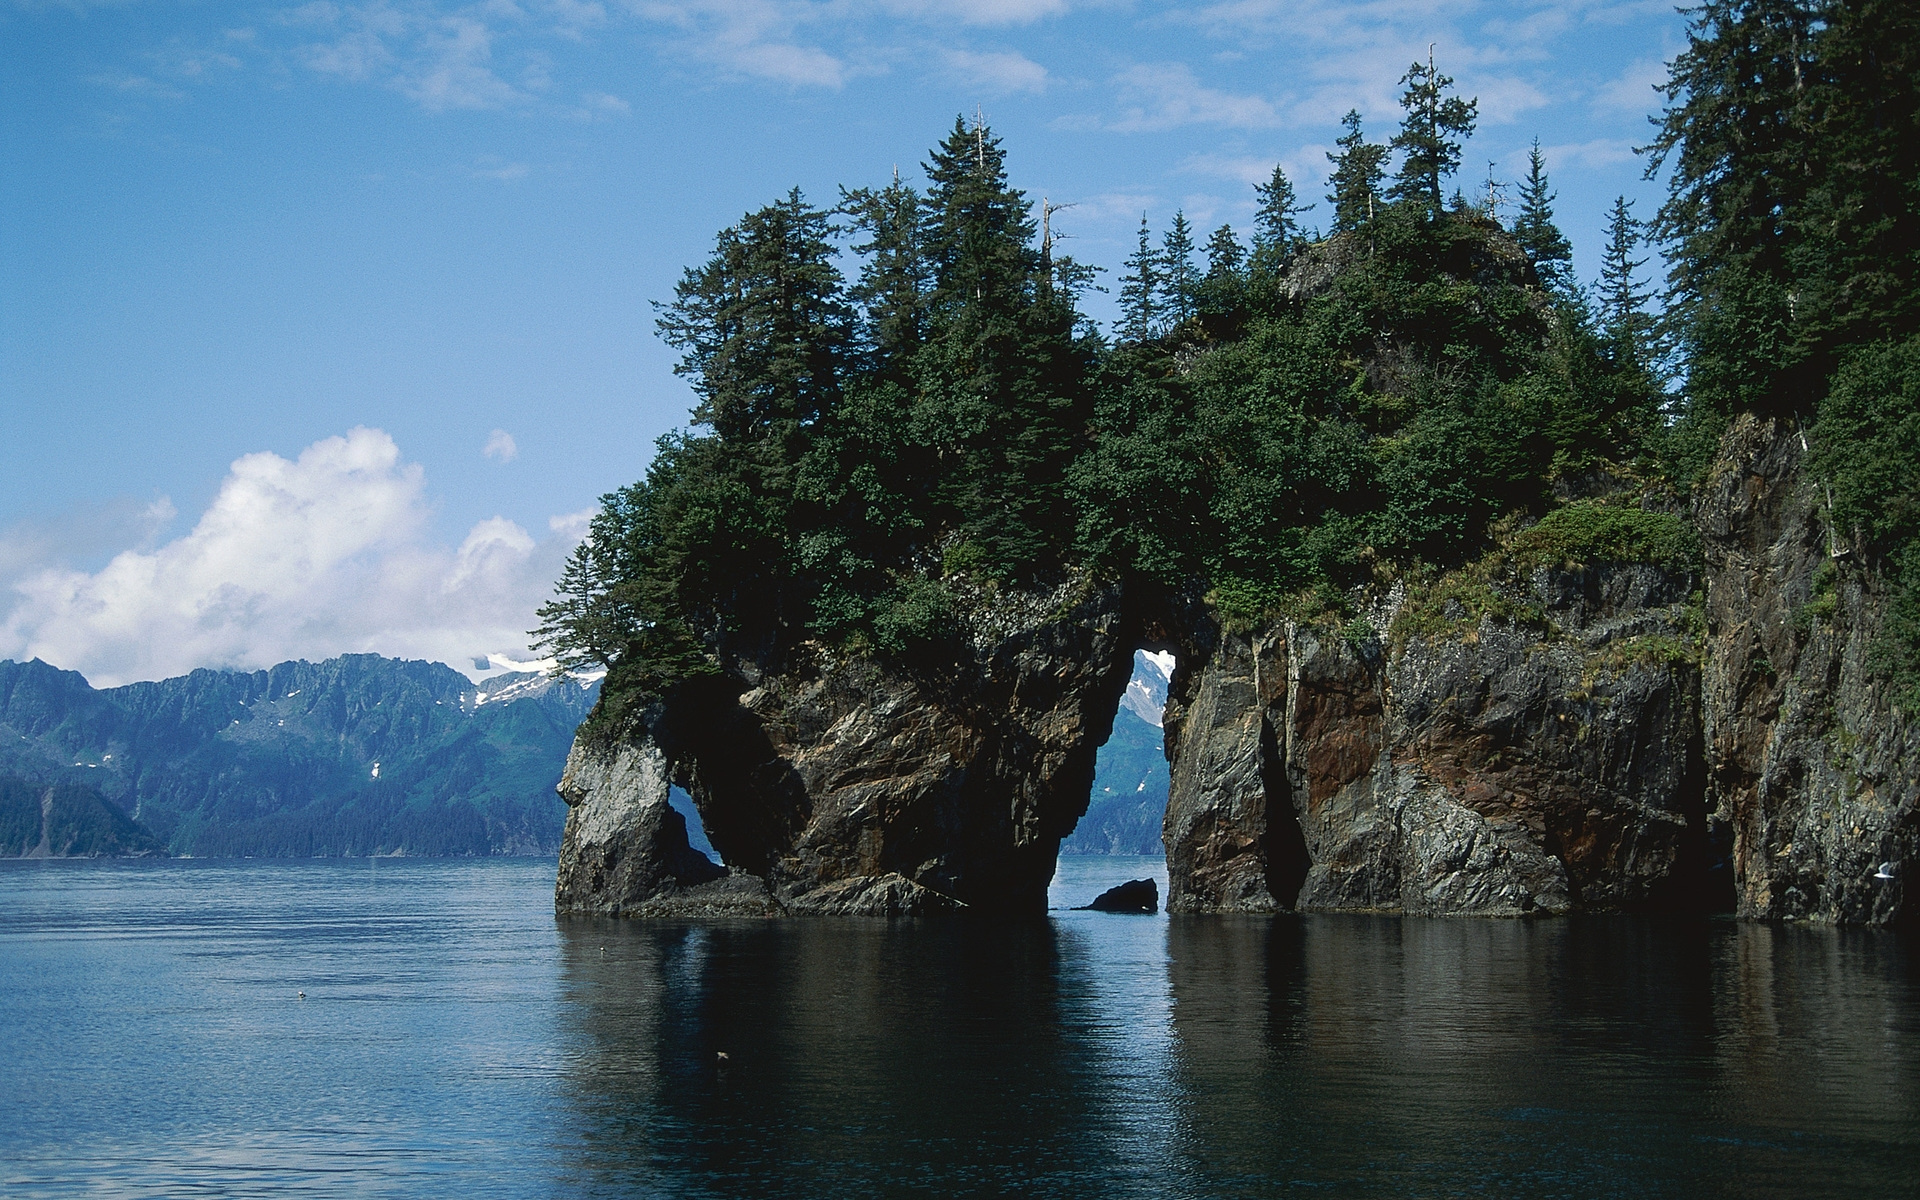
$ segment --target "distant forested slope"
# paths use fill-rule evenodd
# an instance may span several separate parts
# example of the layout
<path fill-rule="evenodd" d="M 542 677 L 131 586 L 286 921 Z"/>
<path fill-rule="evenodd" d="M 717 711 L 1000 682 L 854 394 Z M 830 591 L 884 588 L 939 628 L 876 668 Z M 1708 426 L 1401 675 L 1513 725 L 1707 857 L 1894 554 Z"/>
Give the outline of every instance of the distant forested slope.
<path fill-rule="evenodd" d="M 73 857 L 157 855 L 164 852 L 152 834 L 91 788 L 68 784 L 37 784 L 14 777 L 0 776 L 0 857 Z"/>
<path fill-rule="evenodd" d="M 566 810 L 553 791 L 575 728 L 597 698 L 597 686 L 526 673 L 475 684 L 444 665 L 350 654 L 319 663 L 289 662 L 258 672 L 200 670 L 179 678 L 96 691 L 79 675 L 38 662 L 0 662 L 0 772 L 42 789 L 55 785 L 90 789 L 171 853 L 207 856 L 318 856 L 402 853 L 413 855 L 549 853 L 557 846 Z M 8 815 L 7 836 L 26 818 Z M 0 853 L 29 853 L 8 843 Z"/>

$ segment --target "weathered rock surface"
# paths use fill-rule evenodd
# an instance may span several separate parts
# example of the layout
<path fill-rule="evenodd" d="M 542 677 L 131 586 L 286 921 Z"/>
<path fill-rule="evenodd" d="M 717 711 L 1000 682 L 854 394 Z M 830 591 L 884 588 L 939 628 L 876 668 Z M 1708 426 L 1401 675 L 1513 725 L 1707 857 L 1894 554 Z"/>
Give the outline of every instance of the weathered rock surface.
<path fill-rule="evenodd" d="M 1687 655 L 1691 574 L 1635 564 L 1578 571 L 1539 570 L 1521 584 L 1505 583 L 1513 607 L 1537 617 L 1471 620 L 1460 602 L 1390 596 L 1369 623 L 1344 631 L 1291 623 L 1221 642 L 1221 650 L 1199 669 L 1184 720 L 1204 719 L 1202 731 L 1181 726 L 1168 818 L 1170 909 L 1184 911 L 1302 908 L 1508 915 L 1653 906 L 1671 893 L 1705 836 L 1698 803 L 1697 670 Z M 1410 619 L 1421 602 L 1441 606 L 1393 653 L 1371 629 Z"/>
<path fill-rule="evenodd" d="M 1708 803 L 1715 824 L 1729 831 L 1738 913 L 1754 917 L 1885 923 L 1915 909 L 1902 878 L 1876 879 L 1882 861 L 1908 866 L 1920 859 L 1920 727 L 1896 710 L 1877 656 L 1886 606 L 1877 576 L 1832 537 L 1820 516 L 1821 489 L 1802 470 L 1807 448 L 1800 436 L 1772 423 L 1743 417 L 1730 430 L 1696 508 L 1709 573 L 1704 712 Z"/>
<path fill-rule="evenodd" d="M 761 881 L 770 911 L 843 915 L 917 915 L 967 906 L 996 911 L 1041 912 L 1059 844 L 1086 808 L 1097 748 L 1106 738 L 1133 659 L 1119 589 L 1073 581 L 1043 593 L 983 589 L 961 596 L 962 643 L 944 669 L 919 674 L 865 657 L 833 657 L 822 650 L 782 675 L 737 662 L 728 686 L 679 699 L 673 712 L 656 709 L 612 747 L 578 747 L 561 794 L 575 807 L 569 820 L 556 901 L 562 911 L 641 913 L 644 905 L 704 903 L 710 885 L 677 866 L 685 832 L 664 815 L 669 781 L 686 786 L 712 843 L 736 873 Z"/>
<path fill-rule="evenodd" d="M 1107 737 L 1138 645 L 1178 651 L 1163 718 L 1171 788 L 1164 824 L 1171 912 L 1355 910 L 1495 916 L 1730 907 L 1747 916 L 1883 923 L 1912 912 L 1901 876 L 1920 854 L 1920 731 L 1894 711 L 1874 660 L 1884 602 L 1875 573 L 1829 544 L 1797 436 L 1748 420 L 1730 430 L 1718 466 L 1689 517 L 1703 542 L 1704 560 L 1520 568 L 1503 559 L 1371 599 L 1361 621 L 1222 629 L 1205 604 L 1076 580 L 1044 594 L 982 589 L 961 596 L 962 643 L 949 662 L 910 669 L 812 647 L 774 673 L 742 658 L 719 686 L 656 707 L 610 743 L 577 743 L 561 790 L 571 809 L 556 896 L 561 910 L 637 914 L 919 914 L 956 909 L 1039 914 L 1060 841 L 1086 809 L 1096 749 Z M 665 803 L 670 781 L 688 788 L 726 869 L 687 848 L 684 825 Z"/>

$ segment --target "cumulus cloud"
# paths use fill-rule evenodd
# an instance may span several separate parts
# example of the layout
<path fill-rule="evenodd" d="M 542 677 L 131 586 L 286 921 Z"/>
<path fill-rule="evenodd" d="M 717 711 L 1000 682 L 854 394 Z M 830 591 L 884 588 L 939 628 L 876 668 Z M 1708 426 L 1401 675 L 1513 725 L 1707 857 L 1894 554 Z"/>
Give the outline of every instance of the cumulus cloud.
<path fill-rule="evenodd" d="M 301 45 L 295 58 L 310 70 L 346 81 L 379 83 L 404 94 L 429 111 L 497 108 L 527 100 L 529 93 L 506 82 L 495 70 L 494 46 L 503 29 L 512 30 L 526 24 L 526 15 L 516 5 L 497 0 L 446 13 L 419 6 L 402 8 L 377 0 L 369 4 L 341 7 L 323 1 L 287 11 L 281 18 L 288 25 L 317 32 L 324 39 Z M 536 90 L 543 83 L 535 60 L 531 72 L 522 71 L 523 83 Z"/>
<path fill-rule="evenodd" d="M 1579 143 L 1542 146 L 1542 153 L 1549 167 L 1576 166 L 1592 168 L 1612 166 L 1635 161 L 1634 142 L 1626 139 L 1601 138 Z"/>
<path fill-rule="evenodd" d="M 1606 7 L 1602 0 L 1560 0 L 1504 10 L 1481 0 L 1374 0 L 1359 4 L 1336 0 L 1228 0 L 1174 13 L 1167 19 L 1191 26 L 1220 41 L 1260 49 L 1284 45 L 1298 66 L 1282 111 L 1289 123 L 1318 123 L 1350 107 L 1377 118 L 1398 116 L 1399 80 L 1409 63 L 1425 59 L 1432 43 L 1440 71 L 1457 79 L 1461 94 L 1478 98 L 1482 125 L 1503 125 L 1546 105 L 1565 82 L 1551 74 L 1555 45 L 1584 23 L 1598 19 Z"/>
<path fill-rule="evenodd" d="M 1151 132 L 1198 124 L 1238 128 L 1258 128 L 1279 125 L 1279 115 L 1271 101 L 1253 95 L 1236 95 L 1202 85 L 1190 67 L 1182 63 L 1135 64 L 1116 75 L 1113 81 L 1118 97 L 1119 115 L 1105 126 L 1117 132 Z"/>
<path fill-rule="evenodd" d="M 835 14 L 826 6 L 809 4 L 802 0 L 638 0 L 633 9 L 641 16 L 679 31 L 678 48 L 687 56 L 715 65 L 727 72 L 797 86 L 842 87 L 851 69 L 846 61 L 802 40 L 801 28 L 827 21 Z"/>
<path fill-rule="evenodd" d="M 937 20 L 956 20 L 966 24 L 999 26 L 1024 25 L 1065 14 L 1070 6 L 1066 0 L 937 0 L 883 0 L 881 7 L 898 15 Z"/>
<path fill-rule="evenodd" d="M 1667 66 L 1660 58 L 1652 57 L 1637 61 L 1596 90 L 1593 101 L 1594 110 L 1602 114 L 1625 114 L 1654 113 L 1663 107 L 1666 97 L 1656 89 L 1667 81 Z"/>
<path fill-rule="evenodd" d="M 1044 90 L 1048 80 L 1046 68 L 1019 53 L 1010 51 L 978 52 L 962 50 L 944 51 L 943 57 L 950 71 L 961 80 L 1003 93 L 1025 92 L 1038 93 Z"/>
<path fill-rule="evenodd" d="M 526 632 L 584 523 L 567 517 L 543 542 L 502 516 L 476 523 L 456 549 L 433 545 L 427 536 L 430 514 L 422 467 L 404 462 L 393 439 L 380 430 L 361 428 L 310 445 L 292 460 L 265 451 L 235 460 L 216 497 L 189 532 L 155 547 L 122 550 L 96 572 L 50 565 L 14 574 L 10 610 L 0 622 L 0 656 L 35 657 L 85 673 L 97 686 L 172 676 L 202 666 L 260 667 L 295 657 L 318 659 L 356 650 L 464 664 L 480 653 L 528 657 Z"/>
<path fill-rule="evenodd" d="M 518 455 L 517 445 L 513 437 L 503 429 L 492 430 L 482 450 L 483 456 L 502 463 L 512 462 Z"/>

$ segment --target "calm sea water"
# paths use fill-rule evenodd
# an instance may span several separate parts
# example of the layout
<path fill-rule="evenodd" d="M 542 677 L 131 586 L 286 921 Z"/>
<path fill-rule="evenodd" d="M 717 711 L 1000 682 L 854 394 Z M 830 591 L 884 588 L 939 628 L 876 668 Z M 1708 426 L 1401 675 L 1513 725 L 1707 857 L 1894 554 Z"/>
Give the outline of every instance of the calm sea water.
<path fill-rule="evenodd" d="M 5 863 L 0 874 L 0 1195 L 31 1196 L 1272 1196 L 1904 1196 L 1920 1194 L 1920 994 L 1914 943 L 1893 935 L 1699 921 L 1579 920 L 1537 923 L 1340 917 L 1251 919 L 1128 917 L 1063 911 L 1023 924 L 814 920 L 693 925 L 554 919 L 549 861 Z M 1053 903 L 1080 904 L 1119 878 L 1165 873 L 1157 861 L 1080 859 L 1065 861 Z"/>

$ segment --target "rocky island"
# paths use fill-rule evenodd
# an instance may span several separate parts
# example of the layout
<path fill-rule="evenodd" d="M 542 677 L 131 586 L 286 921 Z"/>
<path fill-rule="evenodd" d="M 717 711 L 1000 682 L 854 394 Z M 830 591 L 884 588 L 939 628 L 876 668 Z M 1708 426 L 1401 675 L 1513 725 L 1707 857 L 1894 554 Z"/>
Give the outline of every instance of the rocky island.
<path fill-rule="evenodd" d="M 1760 179 L 1701 114 L 1726 82 L 1683 56 L 1660 147 L 1682 165 L 1661 228 L 1681 266 L 1665 320 L 1689 356 L 1676 383 L 1634 275 L 1640 227 L 1622 201 L 1594 298 L 1574 280 L 1538 153 L 1517 215 L 1442 193 L 1474 113 L 1428 65 L 1408 71 L 1405 123 L 1389 145 L 1368 142 L 1354 113 L 1333 164 L 1330 231 L 1307 232 L 1283 172 L 1264 185 L 1253 245 L 1217 230 L 1201 268 L 1183 216 L 1154 247 L 1146 228 L 1120 282 L 1125 321 L 1110 344 L 1074 308 L 1089 271 L 1054 251 L 1048 210 L 1008 186 L 999 140 L 963 121 L 930 157 L 927 187 L 854 191 L 830 214 L 793 195 L 727 229 L 660 320 L 701 397 L 693 431 L 663 440 L 646 479 L 610 497 L 542 619 L 556 653 L 610 674 L 568 757 L 556 905 L 562 912 L 661 915 L 1040 913 L 1060 845 L 1087 809 L 1094 768 L 1141 648 L 1175 656 L 1166 709 L 1168 910 L 1189 913 L 1337 910 L 1520 917 L 1575 912 L 1735 912 L 1741 916 L 1884 925 L 1916 914 L 1906 876 L 1920 849 L 1920 348 L 1906 301 L 1876 308 L 1844 278 L 1892 269 L 1911 296 L 1915 255 L 1877 260 L 1872 238 L 1778 265 L 1772 286 L 1812 271 L 1791 348 L 1754 340 L 1764 296 L 1727 304 L 1755 267 L 1725 267 L 1747 228 L 1725 180 L 1688 169 L 1716 154 Z M 687 789 L 722 863 L 692 850 L 667 793 Z M 843 233 L 865 265 L 850 283 L 833 263 Z M 1868 131 L 1854 150 L 1912 157 Z"/>

